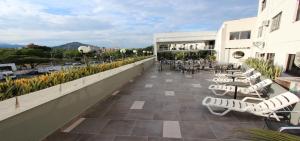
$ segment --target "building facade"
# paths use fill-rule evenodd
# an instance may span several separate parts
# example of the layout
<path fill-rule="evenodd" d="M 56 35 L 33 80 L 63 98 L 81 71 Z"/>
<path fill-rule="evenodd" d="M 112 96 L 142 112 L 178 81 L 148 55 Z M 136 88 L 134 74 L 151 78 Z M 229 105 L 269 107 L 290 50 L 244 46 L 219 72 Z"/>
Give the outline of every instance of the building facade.
<path fill-rule="evenodd" d="M 223 63 L 235 63 L 239 64 L 252 55 L 252 40 L 255 35 L 254 36 L 253 30 L 253 26 L 256 22 L 256 17 L 251 17 L 253 18 L 248 18 L 236 20 L 228 21 L 224 22 L 221 27 L 218 31 L 216 40 L 216 44 L 217 58 L 218 62 Z"/>
<path fill-rule="evenodd" d="M 285 72 L 299 76 L 300 76 L 300 4 L 300 0 L 259 0 L 257 17 L 248 18 L 224 22 L 217 33 L 211 32 L 198 32 L 166 33 L 159 33 L 154 36 L 154 45 L 155 55 L 159 52 L 171 50 L 190 50 L 213 49 L 217 51 L 217 61 L 225 63 L 236 63 L 241 64 L 246 59 L 250 57 L 254 57 L 266 60 L 275 65 L 281 66 Z"/>
<path fill-rule="evenodd" d="M 300 52 L 300 4 L 299 0 L 259 0 L 259 5 L 257 19 L 254 29 L 257 34 L 253 42 L 254 47 L 252 56 L 261 58 L 267 60 L 276 65 L 282 66 L 286 72 L 296 73 L 300 74 L 299 68 L 295 66 L 294 61 L 297 57 L 295 53 Z"/>
<path fill-rule="evenodd" d="M 158 56 L 158 53 L 163 52 L 172 52 L 189 51 L 194 52 L 202 50 L 214 50 L 215 46 L 216 32 L 174 32 L 172 33 L 158 33 L 154 35 L 154 41 L 153 39 L 154 49 L 154 55 Z"/>

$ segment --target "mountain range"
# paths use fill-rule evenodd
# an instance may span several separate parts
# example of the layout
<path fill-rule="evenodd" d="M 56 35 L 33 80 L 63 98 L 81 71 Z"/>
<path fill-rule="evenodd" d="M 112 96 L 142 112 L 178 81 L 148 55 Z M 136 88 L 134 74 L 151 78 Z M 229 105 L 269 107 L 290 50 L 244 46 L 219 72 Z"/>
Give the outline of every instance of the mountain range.
<path fill-rule="evenodd" d="M 72 43 L 68 43 L 61 45 L 52 47 L 55 48 L 60 48 L 68 50 L 77 50 L 78 48 L 78 47 L 82 46 L 86 46 L 97 47 L 97 46 L 86 44 L 85 44 L 78 42 L 70 42 Z"/>
<path fill-rule="evenodd" d="M 19 48 L 25 46 L 23 45 L 13 44 L 1 43 L 0 44 L 0 48 Z"/>
<path fill-rule="evenodd" d="M 86 44 L 85 44 L 78 42 L 69 42 L 71 43 L 67 43 L 62 45 L 57 46 L 53 46 L 53 48 L 60 48 L 68 50 L 77 50 L 78 47 L 83 46 L 88 46 L 97 47 L 97 46 Z M 23 47 L 26 45 L 11 44 L 4 43 L 0 43 L 0 48 L 18 48 Z"/>

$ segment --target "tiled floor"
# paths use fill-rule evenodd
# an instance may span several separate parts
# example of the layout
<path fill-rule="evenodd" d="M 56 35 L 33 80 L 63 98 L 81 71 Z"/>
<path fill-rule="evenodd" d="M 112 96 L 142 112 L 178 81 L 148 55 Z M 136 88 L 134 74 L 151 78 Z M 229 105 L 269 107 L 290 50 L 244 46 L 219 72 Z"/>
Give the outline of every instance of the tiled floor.
<path fill-rule="evenodd" d="M 95 105 L 87 111 L 82 118 L 85 118 L 82 122 L 69 132 L 58 131 L 46 138 L 46 141 L 137 141 L 211 141 L 234 140 L 239 140 L 240 135 L 236 134 L 236 129 L 247 128 L 262 128 L 264 124 L 261 118 L 249 114 L 232 112 L 222 117 L 217 116 L 210 114 L 206 107 L 202 106 L 202 101 L 205 96 L 213 96 L 213 93 L 206 88 L 213 82 L 209 81 L 213 76 L 213 72 L 203 71 L 200 73 L 186 75 L 179 72 L 167 71 L 160 72 L 154 67 L 126 85 L 117 93 L 105 101 Z M 171 138 L 163 137 L 166 135 Z"/>

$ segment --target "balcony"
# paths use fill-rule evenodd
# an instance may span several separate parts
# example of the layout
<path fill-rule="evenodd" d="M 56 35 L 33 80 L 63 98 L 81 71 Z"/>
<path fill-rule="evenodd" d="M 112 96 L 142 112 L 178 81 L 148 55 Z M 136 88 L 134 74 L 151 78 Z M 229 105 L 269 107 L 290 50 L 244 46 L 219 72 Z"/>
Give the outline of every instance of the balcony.
<path fill-rule="evenodd" d="M 159 48 L 158 52 L 167 52 L 171 51 L 173 52 L 188 51 L 195 52 L 203 50 L 214 50 L 215 46 L 213 45 L 208 45 L 206 46 L 195 48 L 196 47 L 190 48 L 181 47 L 177 48 L 173 48 L 163 47 Z"/>
<path fill-rule="evenodd" d="M 110 97 L 104 101 L 99 102 L 87 110 L 73 122 L 67 125 L 46 138 L 45 141 L 78 140 L 85 140 L 130 141 L 157 141 L 174 140 L 183 141 L 208 140 L 212 141 L 219 140 L 240 140 L 235 130 L 246 128 L 263 128 L 264 123 L 261 118 L 251 115 L 232 112 L 225 116 L 221 117 L 213 115 L 201 104 L 204 96 L 212 96 L 212 92 L 206 88 L 212 83 L 210 80 L 213 76 L 212 72 L 205 71 L 191 75 L 185 75 L 179 72 L 170 71 L 158 72 L 158 66 L 153 66 L 143 74 L 124 86 Z"/>
<path fill-rule="evenodd" d="M 150 58 L 140 61 L 65 83 L 35 92 L 30 94 L 19 96 L 19 101 L 20 107 L 14 108 L 14 99 L 10 99 L 0 102 L 0 108 L 1 112 L 0 121 L 0 135 L 3 140 L 31 140 L 56 141 L 69 140 L 73 141 L 84 140 L 91 141 L 95 140 L 112 141 L 163 141 L 167 140 L 182 141 L 208 140 L 212 141 L 219 140 L 241 140 L 246 136 L 242 133 L 236 131 L 239 130 L 253 128 L 263 129 L 265 125 L 263 118 L 246 113 L 236 112 L 230 112 L 223 116 L 218 116 L 211 114 L 207 108 L 201 104 L 203 100 L 206 96 L 215 96 L 208 88 L 209 85 L 213 84 L 212 79 L 215 75 L 212 70 L 201 70 L 196 73 L 182 73 L 178 71 L 168 70 L 169 65 L 165 66 L 164 70 L 159 72 L 160 64 L 154 64 L 154 58 Z M 286 91 L 276 85 L 272 85 L 272 95 Z M 232 95 L 224 96 L 224 98 L 233 99 Z M 213 109 L 218 110 L 223 111 L 223 109 Z M 240 99 L 244 97 L 237 97 Z"/>

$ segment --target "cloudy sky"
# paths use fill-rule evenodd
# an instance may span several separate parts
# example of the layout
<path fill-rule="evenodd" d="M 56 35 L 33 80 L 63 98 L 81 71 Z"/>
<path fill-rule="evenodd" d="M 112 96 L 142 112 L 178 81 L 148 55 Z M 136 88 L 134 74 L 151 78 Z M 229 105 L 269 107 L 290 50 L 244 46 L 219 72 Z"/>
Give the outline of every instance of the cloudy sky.
<path fill-rule="evenodd" d="M 0 0 L 0 43 L 6 43 L 27 44 L 31 42 L 44 45 L 53 46 L 74 41 L 109 47 L 144 47 L 152 44 L 153 33 L 164 32 L 193 31 L 204 31 L 217 30 L 224 20 L 229 20 L 255 16 L 257 12 L 257 0 Z"/>

